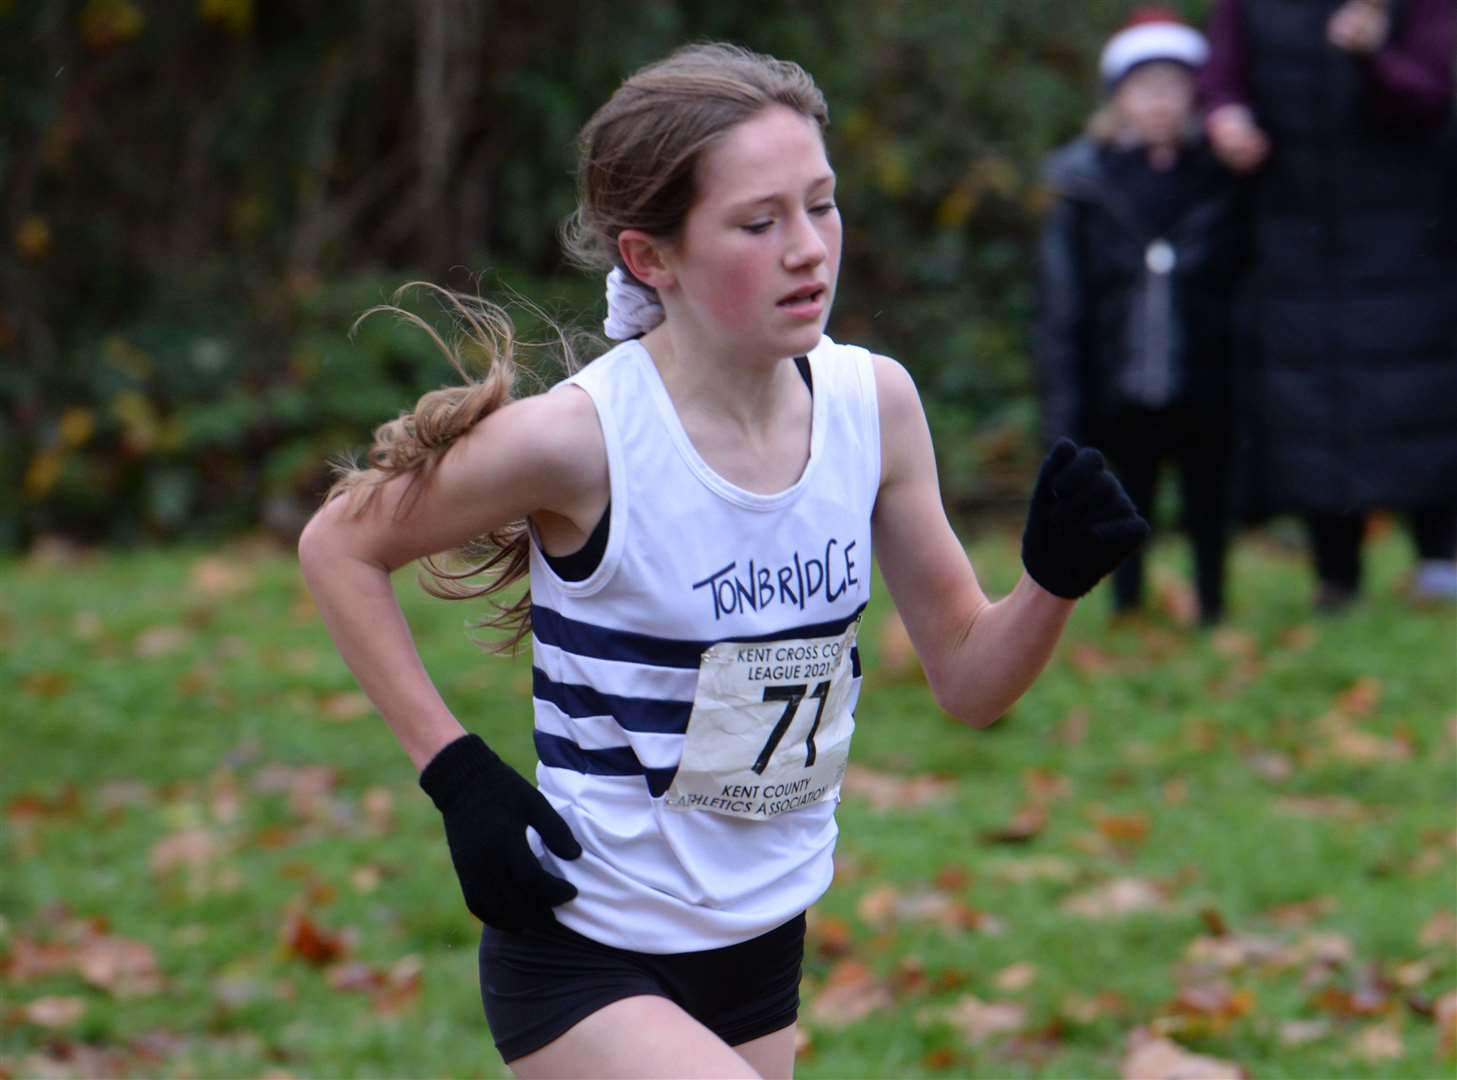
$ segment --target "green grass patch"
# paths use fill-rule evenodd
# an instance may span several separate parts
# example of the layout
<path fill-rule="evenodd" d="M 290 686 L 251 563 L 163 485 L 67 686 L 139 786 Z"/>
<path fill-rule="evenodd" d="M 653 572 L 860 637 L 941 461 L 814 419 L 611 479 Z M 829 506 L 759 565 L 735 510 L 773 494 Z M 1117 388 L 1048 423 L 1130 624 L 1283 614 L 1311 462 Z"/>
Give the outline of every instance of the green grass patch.
<path fill-rule="evenodd" d="M 1117 1076 L 1136 1028 L 1262 1077 L 1426 1077 L 1449 1071 L 1439 1019 L 1457 984 L 1453 806 L 1457 795 L 1457 613 L 1413 608 L 1402 591 L 1411 554 L 1396 534 L 1372 545 L 1368 595 L 1342 617 L 1313 619 L 1306 562 L 1267 534 L 1248 534 L 1235 549 L 1229 623 L 1212 633 L 1184 625 L 1184 548 L 1159 547 L 1150 614 L 1112 625 L 1102 593 L 1082 604 L 1050 670 L 1001 725 L 975 732 L 948 721 L 886 635 L 891 606 L 880 588 L 865 621 L 866 680 L 853 759 L 863 785 L 841 804 L 837 882 L 811 915 L 799 1076 Z M 401 753 L 336 656 L 287 553 L 242 543 L 217 551 L 172 548 L 114 555 L 48 551 L 0 565 L 0 1076 L 122 1073 L 165 1076 L 505 1076 L 480 1013 L 474 961 L 479 928 L 462 906 L 437 817 Z M 468 607 L 430 600 L 404 572 L 397 584 L 431 671 L 457 714 L 521 769 L 532 768 L 529 660 L 489 657 L 467 641 Z M 986 536 L 972 552 L 989 593 L 1005 592 L 1019 569 L 1012 537 Z"/>

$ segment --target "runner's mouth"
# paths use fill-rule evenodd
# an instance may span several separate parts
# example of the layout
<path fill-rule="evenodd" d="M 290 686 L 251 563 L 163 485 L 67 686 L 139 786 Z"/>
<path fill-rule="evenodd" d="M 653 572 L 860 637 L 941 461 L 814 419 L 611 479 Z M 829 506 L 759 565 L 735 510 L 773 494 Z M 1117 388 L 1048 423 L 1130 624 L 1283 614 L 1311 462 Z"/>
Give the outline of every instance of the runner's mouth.
<path fill-rule="evenodd" d="M 814 286 L 798 290 L 777 302 L 778 306 L 785 307 L 816 302 L 822 299 L 826 291 L 825 286 Z"/>

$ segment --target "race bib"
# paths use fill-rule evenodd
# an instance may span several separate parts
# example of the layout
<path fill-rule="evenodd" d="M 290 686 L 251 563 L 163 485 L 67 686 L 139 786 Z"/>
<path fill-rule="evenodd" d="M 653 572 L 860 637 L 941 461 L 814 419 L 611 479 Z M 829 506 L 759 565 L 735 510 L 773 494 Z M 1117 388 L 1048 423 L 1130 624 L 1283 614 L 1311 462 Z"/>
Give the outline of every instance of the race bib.
<path fill-rule="evenodd" d="M 681 762 L 665 798 L 668 807 L 682 811 L 705 811 L 761 821 L 837 796 L 846 769 L 854 724 L 849 707 L 852 678 L 851 654 L 858 628 L 858 618 L 843 633 L 824 637 L 749 643 L 721 642 L 703 653 L 694 703 L 686 731 Z"/>

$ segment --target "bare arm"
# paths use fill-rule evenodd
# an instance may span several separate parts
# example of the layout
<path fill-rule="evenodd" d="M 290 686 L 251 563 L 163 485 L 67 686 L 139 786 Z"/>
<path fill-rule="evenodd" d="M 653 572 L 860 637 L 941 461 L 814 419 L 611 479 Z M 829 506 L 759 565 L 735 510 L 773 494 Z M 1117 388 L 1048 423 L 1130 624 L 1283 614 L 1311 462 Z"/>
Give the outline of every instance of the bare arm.
<path fill-rule="evenodd" d="M 937 702 L 949 713 L 977 727 L 996 721 L 1028 688 L 1047 663 L 1075 604 L 1049 593 L 1025 574 L 1009 595 L 993 604 L 983 592 L 962 546 L 948 522 L 940 495 L 931 438 L 917 391 L 908 373 L 896 362 L 876 356 L 876 379 L 880 405 L 882 449 L 882 480 L 873 520 L 875 552 L 884 578 L 924 667 Z"/>
<path fill-rule="evenodd" d="M 529 515 L 554 515 L 588 533 L 608 498 L 606 455 L 595 412 L 586 394 L 572 388 L 512 403 L 484 419 L 452 445 L 427 483 L 406 499 L 407 479 L 390 480 L 363 513 L 355 515 L 357 492 L 334 499 L 315 515 L 300 538 L 299 555 L 303 574 L 342 657 L 418 768 L 465 731 L 442 699 L 424 667 L 390 582 L 391 572 L 416 559 L 456 548 L 467 540 Z"/>

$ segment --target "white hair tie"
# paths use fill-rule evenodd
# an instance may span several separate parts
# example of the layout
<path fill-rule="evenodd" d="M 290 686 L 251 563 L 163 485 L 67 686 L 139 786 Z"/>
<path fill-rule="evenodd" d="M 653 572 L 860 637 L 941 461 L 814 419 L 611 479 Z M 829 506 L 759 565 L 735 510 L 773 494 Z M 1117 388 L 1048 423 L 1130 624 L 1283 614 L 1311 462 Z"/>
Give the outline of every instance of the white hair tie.
<path fill-rule="evenodd" d="M 619 341 L 634 338 L 651 330 L 663 322 L 665 315 L 656 291 L 632 279 L 619 267 L 614 267 L 606 277 L 607 316 L 604 322 L 604 333 L 610 339 Z"/>

